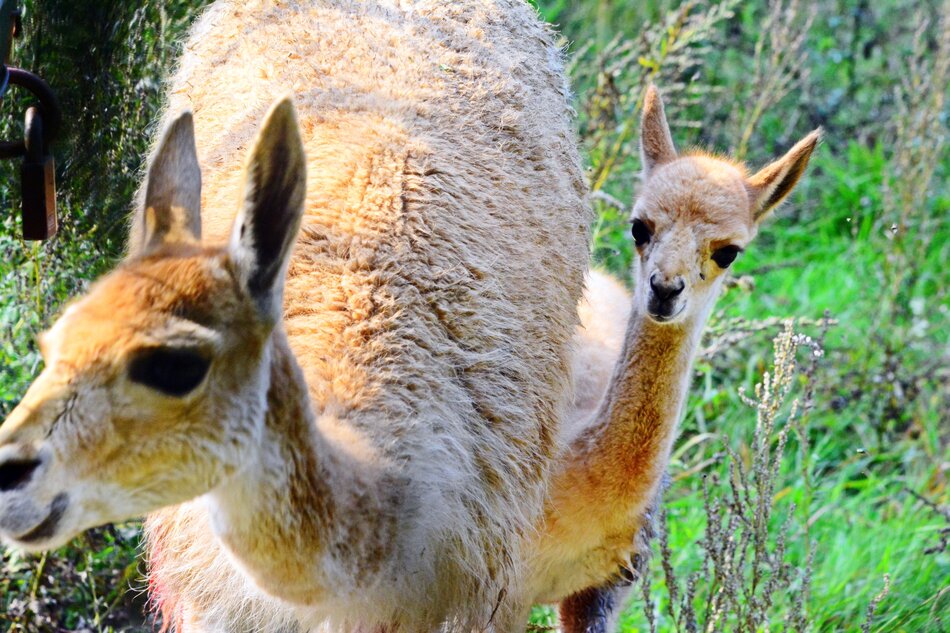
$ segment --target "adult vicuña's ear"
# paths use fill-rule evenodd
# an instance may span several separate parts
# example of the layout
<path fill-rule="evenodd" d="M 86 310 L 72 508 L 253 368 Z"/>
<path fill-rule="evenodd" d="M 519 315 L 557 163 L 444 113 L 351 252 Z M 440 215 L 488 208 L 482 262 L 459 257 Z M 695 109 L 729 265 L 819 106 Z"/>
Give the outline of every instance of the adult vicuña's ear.
<path fill-rule="evenodd" d="M 747 180 L 747 185 L 750 195 L 754 220 L 760 222 L 791 192 L 806 168 L 811 155 L 820 140 L 822 132 L 820 128 L 815 130 L 801 140 L 781 158 L 766 166 Z"/>
<path fill-rule="evenodd" d="M 648 177 L 655 167 L 676 159 L 677 155 L 665 114 L 662 99 L 656 87 L 651 84 L 647 89 L 641 119 L 640 142 L 643 171 L 644 177 Z"/>
<path fill-rule="evenodd" d="M 243 205 L 235 221 L 229 246 L 230 256 L 236 264 L 243 282 L 265 317 L 275 322 L 280 318 L 284 274 L 303 211 L 306 189 L 306 160 L 292 101 L 289 95 L 276 103 L 267 114 L 246 166 Z"/>
<path fill-rule="evenodd" d="M 131 256 L 144 254 L 167 243 L 200 241 L 201 231 L 200 203 L 201 199 L 201 174 L 196 150 L 192 114 L 186 110 L 173 120 L 165 129 L 150 159 L 143 202 L 135 218 L 131 233 L 129 252 Z"/>

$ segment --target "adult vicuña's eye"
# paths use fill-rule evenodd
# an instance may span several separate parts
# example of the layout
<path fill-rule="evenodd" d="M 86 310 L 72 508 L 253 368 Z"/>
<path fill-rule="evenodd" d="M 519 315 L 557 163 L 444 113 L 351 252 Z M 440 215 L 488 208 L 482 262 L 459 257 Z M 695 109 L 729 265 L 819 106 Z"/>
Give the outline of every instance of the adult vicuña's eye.
<path fill-rule="evenodd" d="M 163 348 L 156 348 L 141 352 L 132 361 L 129 368 L 129 377 L 133 381 L 168 395 L 180 397 L 186 395 L 199 386 L 207 374 L 211 360 L 194 350 Z"/>
<path fill-rule="evenodd" d="M 742 251 L 740 247 L 733 245 L 728 245 L 718 249 L 712 254 L 712 258 L 720 268 L 724 269 L 728 268 Z"/>
<path fill-rule="evenodd" d="M 631 233 L 637 247 L 641 247 L 649 243 L 652 236 L 652 234 L 646 223 L 639 219 L 634 219 L 632 223 Z"/>

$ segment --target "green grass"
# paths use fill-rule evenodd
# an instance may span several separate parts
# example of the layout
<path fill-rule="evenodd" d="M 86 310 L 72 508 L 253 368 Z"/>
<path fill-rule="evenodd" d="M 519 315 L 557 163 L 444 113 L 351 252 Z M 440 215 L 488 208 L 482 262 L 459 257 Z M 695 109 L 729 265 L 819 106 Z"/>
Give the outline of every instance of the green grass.
<path fill-rule="evenodd" d="M 948 520 L 913 494 L 947 508 L 950 467 L 950 191 L 950 158 L 942 151 L 928 192 L 912 210 L 908 233 L 895 236 L 890 228 L 899 212 L 886 194 L 902 151 L 895 129 L 901 118 L 894 90 L 913 51 L 912 38 L 917 10 L 933 19 L 926 33 L 930 64 L 940 55 L 939 2 L 821 0 L 798 62 L 807 73 L 801 87 L 779 100 L 756 124 L 748 159 L 759 166 L 820 123 L 827 133 L 801 185 L 734 266 L 734 276 L 754 278 L 754 289 L 732 288 L 721 298 L 712 326 L 721 329 L 738 317 L 754 322 L 780 316 L 819 320 L 826 312 L 834 319 L 816 375 L 814 405 L 803 420 L 810 446 L 804 455 L 795 436 L 788 444 L 776 488 L 774 526 L 792 514 L 785 561 L 802 568 L 815 547 L 808 611 L 812 631 L 860 631 L 869 604 L 890 577 L 890 591 L 877 608 L 870 631 L 934 632 L 950 630 L 950 556 L 940 540 Z M 162 74 L 175 54 L 175 44 L 200 2 L 179 1 L 130 8 L 122 3 L 100 3 L 97 14 L 71 16 L 68 3 L 44 3 L 43 55 L 27 45 L 21 48 L 59 90 L 74 117 L 59 157 L 64 231 L 58 240 L 40 247 L 17 240 L 15 217 L 0 221 L 0 414 L 12 409 L 40 367 L 34 335 L 54 317 L 64 301 L 109 266 L 121 252 L 122 228 L 159 101 Z M 673 98 L 669 110 L 679 146 L 700 144 L 727 151 L 735 145 L 735 123 L 755 91 L 746 77 L 764 15 L 764 3 L 733 3 L 736 15 L 701 28 L 706 4 L 696 2 L 691 14 L 701 17 L 688 33 L 655 27 L 680 1 L 629 2 L 541 0 L 542 15 L 559 25 L 576 56 L 572 67 L 583 147 L 593 175 L 614 155 L 601 189 L 626 205 L 636 191 L 638 163 L 635 135 L 624 135 L 625 123 L 635 119 L 640 87 L 649 75 Z M 0 630 L 142 631 L 141 567 L 136 561 L 138 531 L 131 525 L 92 531 L 70 546 L 40 559 L 0 551 Z M 772 363 L 770 340 L 779 326 L 752 335 L 698 366 L 670 473 L 675 481 L 665 495 L 673 566 L 681 578 L 703 567 L 706 555 L 699 543 L 708 521 L 702 504 L 702 475 L 723 474 L 725 464 L 712 458 L 727 445 L 747 457 L 756 415 L 739 397 L 739 388 L 752 389 Z M 599 201 L 594 232 L 594 260 L 624 277 L 632 255 L 625 214 Z M 651 567 L 659 631 L 680 631 L 667 614 L 664 578 L 656 556 Z M 623 632 L 650 631 L 638 592 L 621 620 Z M 783 631 L 781 617 L 796 593 L 778 596 L 772 630 Z M 538 607 L 531 622 L 541 627 L 554 625 L 552 610 Z M 90 55 L 82 81 L 72 78 L 78 50 Z M 15 189 L 0 184 L 2 208 L 16 208 Z M 19 113 L 16 103 L 7 99 L 0 110 L 4 122 Z M 667 57 L 670 44 L 684 39 L 689 43 L 679 57 Z M 621 64 L 616 41 L 638 51 Z M 636 49 L 642 33 L 653 34 L 647 50 Z M 941 134 L 946 136 L 947 108 L 943 105 Z M 817 336 L 817 327 L 801 323 L 798 328 Z"/>

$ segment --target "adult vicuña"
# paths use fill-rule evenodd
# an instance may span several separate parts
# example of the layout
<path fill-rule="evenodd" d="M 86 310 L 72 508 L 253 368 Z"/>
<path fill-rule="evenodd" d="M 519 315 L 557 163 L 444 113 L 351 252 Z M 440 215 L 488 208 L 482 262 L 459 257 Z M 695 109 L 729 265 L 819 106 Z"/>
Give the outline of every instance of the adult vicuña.
<path fill-rule="evenodd" d="M 570 387 L 570 348 L 587 260 L 588 209 L 558 49 L 530 6 L 518 0 L 389 2 L 242 2 L 217 2 L 196 24 L 170 91 L 167 124 L 150 162 L 140 209 L 134 215 L 128 259 L 71 305 L 40 342 L 47 365 L 0 431 L 0 532 L 6 542 L 32 551 L 56 547 L 87 527 L 154 511 L 149 527 L 153 592 L 169 623 L 181 631 L 348 631 L 517 630 L 523 628 L 531 597 L 523 590 L 528 541 L 541 519 L 545 490 Z M 293 93 L 298 115 L 288 99 L 267 110 L 282 93 Z"/>
<path fill-rule="evenodd" d="M 817 129 L 795 145 L 786 155 L 750 176 L 740 163 L 703 153 L 677 154 L 658 93 L 651 85 L 646 94 L 641 125 L 641 148 L 644 184 L 632 211 L 632 232 L 637 254 L 634 264 L 635 291 L 632 298 L 620 283 L 601 273 L 592 273 L 582 305 L 575 364 L 577 387 L 575 406 L 566 423 L 569 448 L 555 472 L 535 569 L 530 576 L 538 586 L 536 598 L 546 601 L 560 600 L 561 623 L 566 633 L 601 633 L 613 626 L 611 619 L 649 551 L 652 511 L 658 499 L 684 402 L 701 333 L 722 286 L 725 271 L 756 234 L 761 223 L 792 190 L 805 169 L 821 134 Z"/>

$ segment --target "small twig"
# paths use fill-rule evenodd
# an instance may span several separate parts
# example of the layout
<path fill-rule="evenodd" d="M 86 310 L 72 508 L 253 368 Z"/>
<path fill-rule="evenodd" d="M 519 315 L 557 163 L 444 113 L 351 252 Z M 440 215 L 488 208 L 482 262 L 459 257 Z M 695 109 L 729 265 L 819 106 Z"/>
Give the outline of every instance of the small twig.
<path fill-rule="evenodd" d="M 591 192 L 591 198 L 602 202 L 609 206 L 614 208 L 621 212 L 624 216 L 629 213 L 628 206 L 613 196 L 601 190 Z"/>
<path fill-rule="evenodd" d="M 862 633 L 870 633 L 873 618 L 876 610 L 881 601 L 889 594 L 890 586 L 890 581 L 889 574 L 883 574 L 884 586 L 880 592 L 872 599 L 867 608 L 865 621 L 862 626 Z"/>

